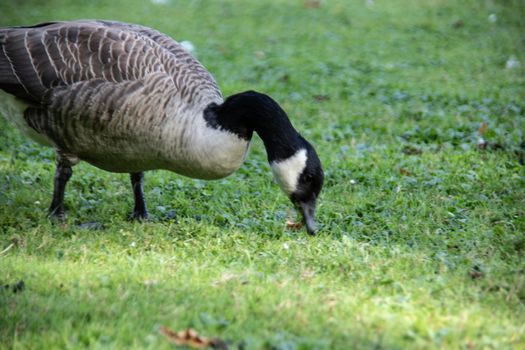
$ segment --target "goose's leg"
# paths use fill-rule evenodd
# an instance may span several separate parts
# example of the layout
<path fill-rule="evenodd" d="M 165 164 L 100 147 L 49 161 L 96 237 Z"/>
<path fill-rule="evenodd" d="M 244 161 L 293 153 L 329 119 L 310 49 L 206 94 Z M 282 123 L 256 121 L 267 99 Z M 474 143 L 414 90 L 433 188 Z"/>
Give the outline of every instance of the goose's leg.
<path fill-rule="evenodd" d="M 134 200 L 135 202 L 133 212 L 130 219 L 140 220 L 144 220 L 148 218 L 148 214 L 144 197 L 143 190 L 143 186 L 144 172 L 138 172 L 136 173 L 130 173 L 130 177 L 133 191 L 134 195 Z"/>
<path fill-rule="evenodd" d="M 66 156 L 59 152 L 57 152 L 57 164 L 54 179 L 54 188 L 52 201 L 49 209 L 49 213 L 50 217 L 62 221 L 65 219 L 64 204 L 63 205 L 64 199 L 65 188 L 67 183 L 71 177 L 73 172 L 72 167 L 76 162 L 72 161 Z"/>

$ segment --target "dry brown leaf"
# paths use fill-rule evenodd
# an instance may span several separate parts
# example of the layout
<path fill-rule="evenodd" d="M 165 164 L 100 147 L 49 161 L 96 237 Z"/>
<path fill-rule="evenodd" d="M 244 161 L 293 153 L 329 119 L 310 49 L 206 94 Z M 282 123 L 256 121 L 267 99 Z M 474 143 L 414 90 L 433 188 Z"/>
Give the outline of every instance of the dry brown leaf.
<path fill-rule="evenodd" d="M 303 1 L 303 6 L 307 8 L 319 8 L 321 5 L 322 4 L 322 0 L 307 0 Z"/>
<path fill-rule="evenodd" d="M 488 129 L 488 124 L 485 122 L 483 122 L 478 129 L 479 136 L 480 135 L 481 135 L 485 134 Z"/>
<path fill-rule="evenodd" d="M 312 95 L 313 99 L 318 102 L 322 102 L 330 100 L 330 96 L 325 94 L 315 94 L 317 95 Z"/>
<path fill-rule="evenodd" d="M 475 266 L 469 273 L 469 276 L 473 279 L 477 279 L 481 278 L 485 276 L 485 273 L 479 269 L 480 268 Z"/>
<path fill-rule="evenodd" d="M 292 229 L 297 230 L 302 228 L 303 224 L 300 222 L 295 222 L 291 220 L 287 220 L 286 222 L 286 226 L 288 229 Z"/>
<path fill-rule="evenodd" d="M 472 279 L 478 279 L 484 277 L 484 273 L 481 271 L 470 271 L 469 274 Z"/>
<path fill-rule="evenodd" d="M 408 176 L 411 176 L 412 174 L 409 170 L 403 167 L 401 167 L 400 166 L 399 171 L 402 175 Z"/>
<path fill-rule="evenodd" d="M 406 145 L 402 150 L 403 153 L 409 155 L 420 155 L 423 153 L 421 149 L 417 147 L 409 145 Z"/>
<path fill-rule="evenodd" d="M 200 349 L 204 349 L 208 347 L 214 349 L 227 350 L 228 348 L 227 343 L 220 339 L 216 338 L 207 338 L 199 335 L 195 330 L 190 328 L 182 331 L 176 332 L 166 327 L 161 327 L 160 331 L 169 341 L 174 343 L 180 346 L 188 346 L 192 348 Z"/>

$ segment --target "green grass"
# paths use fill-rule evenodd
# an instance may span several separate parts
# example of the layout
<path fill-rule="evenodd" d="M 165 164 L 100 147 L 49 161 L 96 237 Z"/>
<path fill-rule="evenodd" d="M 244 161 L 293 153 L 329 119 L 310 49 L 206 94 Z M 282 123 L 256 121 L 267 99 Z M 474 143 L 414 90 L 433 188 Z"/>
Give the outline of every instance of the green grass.
<path fill-rule="evenodd" d="M 525 136 L 525 5 L 520 1 L 377 0 L 371 7 L 364 1 L 324 1 L 319 8 L 304 7 L 303 1 L 172 1 L 166 5 L 154 5 L 147 1 L 34 1 L 24 0 L 0 3 L 0 25 L 21 25 L 56 19 L 102 18 L 141 23 L 195 44 L 197 57 L 215 76 L 225 95 L 250 89 L 268 93 L 282 104 L 299 130 L 316 146 L 327 175 L 319 209 L 320 233 L 315 237 L 285 229 L 285 220 L 292 213 L 287 199 L 273 182 L 262 144 L 257 138 L 246 163 L 236 174 L 216 182 L 196 181 L 163 171 L 146 173 L 146 194 L 153 221 L 144 224 L 126 221 L 133 202 L 127 175 L 106 173 L 84 163 L 76 166 L 66 194 L 68 226 L 51 225 L 45 216 L 52 192 L 54 153 L 27 140 L 0 118 L 0 250 L 11 247 L 0 256 L 0 284 L 10 286 L 0 290 L 0 348 L 173 348 L 159 332 L 160 325 L 177 330 L 192 327 L 204 335 L 220 337 L 248 349 L 525 349 Z M 486 122 L 486 149 L 478 149 L 478 129 Z M 101 230 L 80 230 L 75 223 L 103 222 Z M 504 68 L 512 55 L 522 64 L 515 69 Z M 23 279 L 26 289 L 14 294 L 12 286 Z M 498 16 L 495 24 L 488 20 L 490 13 Z"/>

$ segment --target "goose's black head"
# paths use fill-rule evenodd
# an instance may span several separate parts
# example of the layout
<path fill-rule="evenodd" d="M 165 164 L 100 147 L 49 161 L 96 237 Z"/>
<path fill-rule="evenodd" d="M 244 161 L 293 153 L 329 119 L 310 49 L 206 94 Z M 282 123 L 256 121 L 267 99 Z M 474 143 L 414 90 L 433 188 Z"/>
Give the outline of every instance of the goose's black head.
<path fill-rule="evenodd" d="M 308 233 L 314 235 L 316 230 L 315 220 L 316 206 L 317 199 L 322 188 L 324 179 L 324 175 L 321 163 L 315 150 L 305 139 L 299 136 L 300 147 L 291 157 L 270 163 L 276 180 L 279 184 L 281 188 L 288 196 L 294 205 L 301 213 Z"/>
<path fill-rule="evenodd" d="M 263 140 L 274 176 L 281 188 L 285 192 L 297 209 L 301 211 L 305 225 L 309 234 L 315 234 L 315 220 L 316 202 L 322 187 L 324 178 L 321 163 L 316 152 L 310 143 L 303 138 L 294 128 L 284 110 L 270 96 L 252 91 L 248 91 L 231 96 L 221 106 L 213 106 L 205 114 L 205 118 L 211 126 L 216 125 L 222 129 L 227 130 L 242 138 L 249 140 L 254 130 Z"/>

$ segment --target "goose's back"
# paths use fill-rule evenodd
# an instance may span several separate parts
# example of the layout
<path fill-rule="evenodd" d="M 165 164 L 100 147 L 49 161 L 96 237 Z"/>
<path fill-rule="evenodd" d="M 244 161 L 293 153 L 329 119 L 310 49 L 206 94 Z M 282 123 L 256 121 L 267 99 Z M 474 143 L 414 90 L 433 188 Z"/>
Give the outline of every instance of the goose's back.
<path fill-rule="evenodd" d="M 60 148 L 109 171 L 135 171 L 168 167 L 165 152 L 178 153 L 183 162 L 195 127 L 202 127 L 201 112 L 209 103 L 222 101 L 222 96 L 213 78 L 200 63 L 171 38 L 153 29 L 119 22 L 99 21 L 77 21 L 41 24 L 35 27 L 0 28 L 0 88 L 15 96 L 25 103 L 22 122 Z"/>

